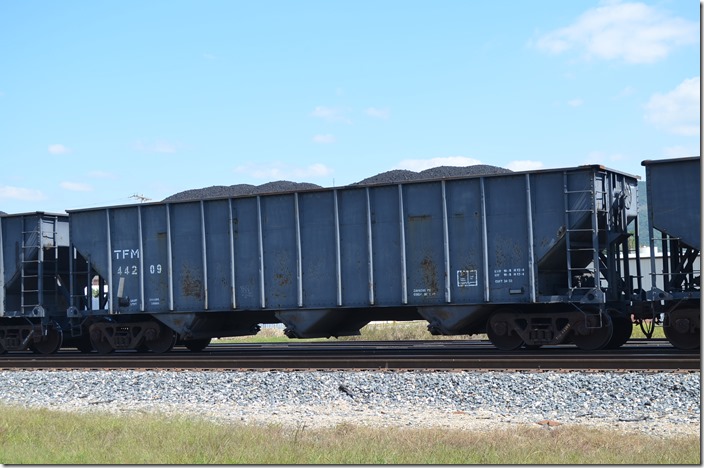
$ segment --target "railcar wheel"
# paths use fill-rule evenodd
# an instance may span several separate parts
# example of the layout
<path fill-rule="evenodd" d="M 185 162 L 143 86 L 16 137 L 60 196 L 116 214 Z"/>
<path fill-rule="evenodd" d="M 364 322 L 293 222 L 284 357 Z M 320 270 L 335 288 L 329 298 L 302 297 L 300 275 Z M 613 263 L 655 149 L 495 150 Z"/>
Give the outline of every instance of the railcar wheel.
<path fill-rule="evenodd" d="M 204 339 L 199 339 L 187 340 L 183 342 L 184 346 L 188 349 L 193 352 L 199 352 L 206 348 L 211 342 L 211 338 L 202 338 Z"/>
<path fill-rule="evenodd" d="M 159 330 L 158 336 L 149 340 L 145 340 L 144 344 L 153 352 L 159 354 L 167 352 L 171 350 L 175 344 L 177 339 L 176 334 L 169 328 L 162 324 L 158 324 Z"/>
<path fill-rule="evenodd" d="M 63 334 L 60 328 L 54 325 L 50 325 L 47 329 L 47 333 L 41 341 L 35 342 L 33 340 L 30 344 L 30 348 L 34 353 L 41 354 L 53 354 L 60 348 L 63 340 Z"/>
<path fill-rule="evenodd" d="M 586 317 L 578 322 L 575 328 L 575 332 L 572 336 L 573 343 L 580 349 L 590 351 L 602 349 L 608 345 L 614 333 L 613 323 L 608 313 L 601 314 L 601 325 L 599 328 L 598 317 L 594 320 L 590 320 L 591 316 Z"/>
<path fill-rule="evenodd" d="M 505 320 L 496 316 L 499 314 L 494 314 L 488 321 L 486 331 L 489 339 L 496 348 L 506 351 L 518 350 L 524 343 L 523 339 L 516 333 L 512 330 L 510 324 Z"/>
<path fill-rule="evenodd" d="M 700 348 L 700 335 L 699 331 L 695 325 L 695 317 L 698 318 L 699 311 L 692 309 L 680 309 L 672 312 L 666 318 L 663 324 L 663 330 L 666 337 L 671 344 L 679 349 L 690 350 Z"/>
<path fill-rule="evenodd" d="M 89 335 L 90 337 L 90 342 L 93 348 L 99 354 L 109 354 L 114 352 L 114 348 L 108 339 L 104 335 L 101 329 L 96 326 L 91 326 Z"/>
<path fill-rule="evenodd" d="M 615 349 L 620 347 L 628 341 L 632 334 L 633 324 L 630 317 L 620 314 L 615 310 L 609 309 L 608 312 L 613 324 L 613 333 L 611 338 L 606 346 L 606 349 Z"/>

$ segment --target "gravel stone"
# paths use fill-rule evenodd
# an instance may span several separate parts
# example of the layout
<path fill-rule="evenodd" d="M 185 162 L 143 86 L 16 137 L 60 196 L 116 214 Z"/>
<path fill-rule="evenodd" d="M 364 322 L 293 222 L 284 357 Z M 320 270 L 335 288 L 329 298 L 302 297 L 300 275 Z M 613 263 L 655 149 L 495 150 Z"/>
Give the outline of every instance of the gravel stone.
<path fill-rule="evenodd" d="M 700 434 L 700 373 L 599 372 L 454 372 L 328 371 L 298 372 L 268 371 L 247 372 L 237 371 L 38 371 L 0 371 L 0 402 L 27 407 L 44 407 L 66 411 L 106 411 L 112 413 L 157 412 L 169 415 L 194 416 L 220 423 L 277 424 L 295 427 L 329 427 L 347 423 L 380 427 L 442 427 L 471 430 L 527 425 L 540 428 L 545 420 L 559 422 L 561 426 L 578 424 L 663 436 Z"/>

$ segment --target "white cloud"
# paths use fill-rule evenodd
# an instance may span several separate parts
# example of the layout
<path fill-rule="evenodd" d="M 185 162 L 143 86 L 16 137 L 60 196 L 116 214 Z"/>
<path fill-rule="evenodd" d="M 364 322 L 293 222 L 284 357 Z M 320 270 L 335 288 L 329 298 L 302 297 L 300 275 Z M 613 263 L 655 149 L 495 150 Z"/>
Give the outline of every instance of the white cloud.
<path fill-rule="evenodd" d="M 461 156 L 455 156 L 451 157 L 444 157 L 425 159 L 409 159 L 400 161 L 393 169 L 404 169 L 418 172 L 427 169 L 440 166 L 451 166 L 462 167 L 480 164 L 482 164 L 480 160 Z"/>
<path fill-rule="evenodd" d="M 517 160 L 509 163 L 505 168 L 515 171 L 528 171 L 542 169 L 545 167 L 543 163 L 539 161 L 525 160 Z"/>
<path fill-rule="evenodd" d="M 309 178 L 319 178 L 331 175 L 335 171 L 321 163 L 317 163 L 302 167 L 293 166 L 289 164 L 280 162 L 272 162 L 274 163 L 256 164 L 247 164 L 233 168 L 235 173 L 243 174 L 256 179 L 261 179 L 269 181 L 278 180 L 295 180 L 303 181 Z"/>
<path fill-rule="evenodd" d="M 699 155 L 699 150 L 693 147 L 676 146 L 669 147 L 663 148 L 663 154 L 667 159 L 676 158 L 689 157 Z"/>
<path fill-rule="evenodd" d="M 180 144 L 166 141 L 162 140 L 158 140 L 151 142 L 139 140 L 135 142 L 134 147 L 137 151 L 143 152 L 154 153 L 171 154 L 176 152 L 180 148 Z"/>
<path fill-rule="evenodd" d="M 699 118 L 700 106 L 700 77 L 696 77 L 685 80 L 673 90 L 664 94 L 655 93 L 644 107 L 646 111 L 645 120 L 670 133 L 688 136 L 695 136 L 699 134 L 700 123 Z"/>
<path fill-rule="evenodd" d="M 313 117 L 320 118 L 327 121 L 332 122 L 339 122 L 349 124 L 351 123 L 351 120 L 345 115 L 345 111 L 342 109 L 330 107 L 322 106 L 317 106 L 311 114 Z"/>
<path fill-rule="evenodd" d="M 42 192 L 38 190 L 17 187 L 9 186 L 0 186 L 0 199 L 12 199 L 26 201 L 35 201 L 42 200 L 46 198 Z"/>
<path fill-rule="evenodd" d="M 389 119 L 390 115 L 390 110 L 387 108 L 380 108 L 370 107 L 366 109 L 366 114 L 371 117 L 375 118 L 384 119 Z"/>
<path fill-rule="evenodd" d="M 635 94 L 636 90 L 633 86 L 627 86 L 619 92 L 615 97 L 615 99 L 625 98 Z"/>
<path fill-rule="evenodd" d="M 48 146 L 48 152 L 51 154 L 57 155 L 62 154 L 67 154 L 71 152 L 70 148 L 69 148 L 62 144 L 52 144 Z"/>
<path fill-rule="evenodd" d="M 335 135 L 327 134 L 318 134 L 320 135 L 315 135 L 312 140 L 316 143 L 321 144 L 327 144 L 334 143 L 336 140 L 334 136 Z"/>
<path fill-rule="evenodd" d="M 578 107 L 582 105 L 583 105 L 584 102 L 583 99 L 579 98 L 575 98 L 568 101 L 567 104 L 572 107 Z"/>
<path fill-rule="evenodd" d="M 593 58 L 610 60 L 621 59 L 629 63 L 653 63 L 666 57 L 677 46 L 698 43 L 699 23 L 672 16 L 654 7 L 641 3 L 622 3 L 618 1 L 609 1 L 584 13 L 571 25 L 549 32 L 539 37 L 533 45 L 539 49 L 555 55 L 572 50 L 580 51 L 585 58 L 589 59 Z"/>
<path fill-rule="evenodd" d="M 66 190 L 73 191 L 82 192 L 86 192 L 94 190 L 90 185 L 83 183 L 71 182 L 65 181 L 60 183 L 60 187 Z"/>

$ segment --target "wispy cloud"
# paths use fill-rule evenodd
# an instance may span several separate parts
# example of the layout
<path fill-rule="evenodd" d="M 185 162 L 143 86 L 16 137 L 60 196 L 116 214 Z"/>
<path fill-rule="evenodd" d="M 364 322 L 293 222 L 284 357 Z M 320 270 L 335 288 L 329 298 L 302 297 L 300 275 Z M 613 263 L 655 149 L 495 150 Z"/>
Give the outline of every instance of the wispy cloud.
<path fill-rule="evenodd" d="M 453 166 L 462 167 L 480 164 L 482 162 L 476 159 L 462 156 L 454 156 L 450 157 L 440 157 L 425 159 L 408 159 L 400 161 L 393 169 L 404 169 L 418 172 L 427 169 L 440 166 Z"/>
<path fill-rule="evenodd" d="M 579 107 L 583 105 L 584 103 L 583 99 L 579 98 L 575 98 L 568 101 L 567 104 L 572 107 Z"/>
<path fill-rule="evenodd" d="M 699 134 L 700 122 L 699 117 L 700 105 L 700 76 L 682 81 L 675 89 L 664 94 L 655 93 L 644 107 L 646 112 L 645 120 L 670 133 L 687 136 L 695 136 Z"/>
<path fill-rule="evenodd" d="M 88 192 L 93 190 L 93 187 L 88 184 L 82 183 L 65 181 L 60 183 L 60 187 L 66 190 L 80 192 Z"/>
<path fill-rule="evenodd" d="M 568 26 L 544 34 L 531 44 L 540 50 L 553 54 L 559 54 L 573 50 L 578 52 L 585 59 L 623 60 L 629 63 L 652 63 L 667 57 L 674 48 L 684 45 L 698 43 L 699 23 L 671 16 L 666 12 L 655 7 L 636 2 L 624 3 L 617 1 L 608 1 L 597 7 L 586 11 Z"/>
<path fill-rule="evenodd" d="M 235 167 L 234 172 L 239 174 L 243 174 L 256 179 L 275 180 L 284 180 L 303 181 L 309 178 L 318 178 L 330 176 L 334 171 L 326 165 L 319 163 L 312 164 L 304 167 L 296 166 L 281 162 L 273 162 L 271 163 L 264 163 L 260 164 L 254 163 L 247 164 Z"/>
<path fill-rule="evenodd" d="M 48 147 L 48 153 L 56 155 L 67 154 L 71 152 L 71 149 L 66 146 L 62 144 L 50 144 Z"/>
<path fill-rule="evenodd" d="M 614 98 L 614 99 L 618 99 L 625 98 L 631 96 L 636 93 L 636 89 L 631 86 L 627 86 L 621 90 Z"/>
<path fill-rule="evenodd" d="M 9 199 L 25 201 L 36 201 L 43 200 L 47 197 L 39 190 L 23 188 L 19 187 L 7 186 L 0 186 L 0 199 Z"/>
<path fill-rule="evenodd" d="M 693 147 L 676 146 L 669 147 L 663 148 L 663 154 L 667 159 L 674 158 L 690 157 L 692 156 L 699 155 L 699 150 Z"/>
<path fill-rule="evenodd" d="M 134 148 L 138 151 L 142 152 L 155 153 L 170 154 L 175 153 L 179 150 L 181 146 L 179 143 L 175 143 L 163 140 L 147 141 L 139 140 L 134 143 Z"/>
<path fill-rule="evenodd" d="M 330 144 L 336 142 L 336 139 L 334 135 L 328 134 L 318 134 L 320 135 L 316 135 L 312 138 L 313 142 L 320 144 Z"/>
<path fill-rule="evenodd" d="M 505 168 L 515 171 L 526 171 L 542 169 L 545 167 L 543 163 L 539 161 L 525 160 L 517 160 L 509 163 Z"/>
<path fill-rule="evenodd" d="M 322 119 L 329 122 L 337 122 L 349 124 L 353 122 L 346 116 L 346 111 L 343 109 L 331 107 L 323 106 L 316 106 L 311 115 L 314 117 Z"/>
<path fill-rule="evenodd" d="M 390 110 L 387 108 L 380 108 L 370 107 L 366 109 L 366 114 L 371 117 L 385 120 L 390 118 Z"/>

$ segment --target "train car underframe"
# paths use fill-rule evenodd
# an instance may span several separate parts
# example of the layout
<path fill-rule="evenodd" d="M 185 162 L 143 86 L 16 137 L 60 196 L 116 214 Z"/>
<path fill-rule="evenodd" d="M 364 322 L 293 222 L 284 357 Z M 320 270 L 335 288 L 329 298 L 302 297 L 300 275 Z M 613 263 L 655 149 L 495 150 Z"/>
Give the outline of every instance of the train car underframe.
<path fill-rule="evenodd" d="M 3 326 L 0 326 L 0 354 L 10 351 L 22 351 L 29 349 L 40 354 L 50 354 L 59 350 L 63 343 L 63 335 L 62 330 L 58 323 L 52 320 L 46 321 L 24 318 L 10 318 L 3 320 Z"/>

